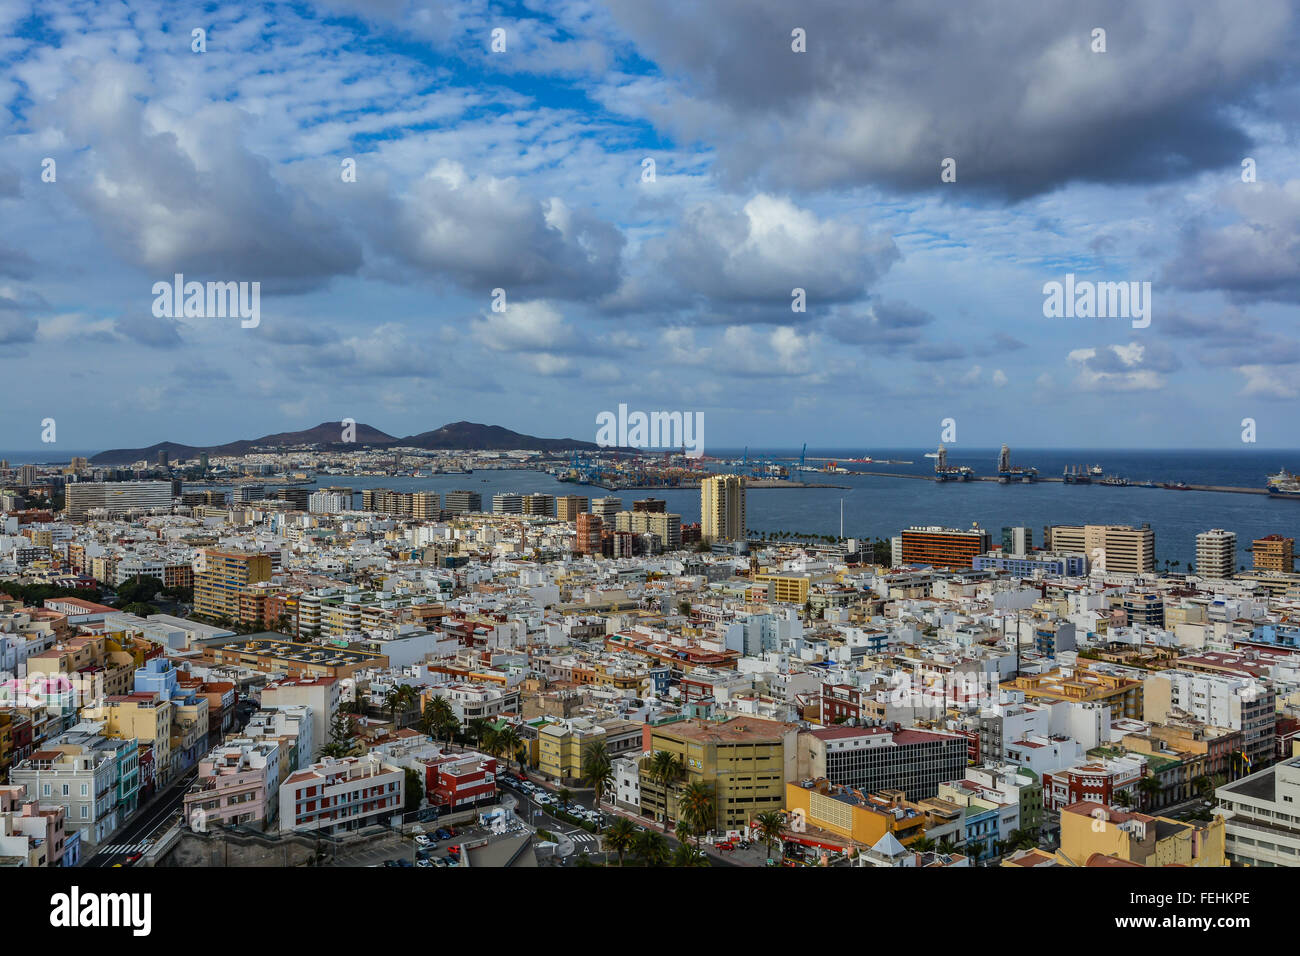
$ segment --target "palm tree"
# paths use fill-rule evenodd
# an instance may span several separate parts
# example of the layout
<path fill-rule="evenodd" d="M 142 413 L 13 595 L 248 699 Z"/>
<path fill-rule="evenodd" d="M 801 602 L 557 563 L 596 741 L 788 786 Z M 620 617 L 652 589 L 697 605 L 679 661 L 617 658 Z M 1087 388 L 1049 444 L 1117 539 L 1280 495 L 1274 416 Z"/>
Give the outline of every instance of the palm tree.
<path fill-rule="evenodd" d="M 512 725 L 507 725 L 495 735 L 495 740 L 500 752 L 509 765 L 512 756 L 518 758 L 523 745 L 522 739 Z M 519 763 L 522 769 L 522 758 Z"/>
<path fill-rule="evenodd" d="M 599 810 L 603 795 L 613 782 L 614 773 L 611 759 L 604 742 L 597 740 L 588 745 L 583 754 L 582 769 L 582 778 L 586 784 L 595 790 L 595 808 Z"/>
<path fill-rule="evenodd" d="M 781 840 L 781 833 L 784 823 L 782 815 L 775 810 L 761 812 L 756 819 L 758 830 L 764 843 L 766 844 L 769 859 L 772 855 L 772 848 L 775 843 Z"/>
<path fill-rule="evenodd" d="M 669 789 L 684 773 L 685 767 L 677 755 L 669 751 L 659 750 L 653 754 L 646 768 L 651 779 L 663 789 L 664 810 L 663 815 L 663 825 L 666 833 L 668 825 L 669 803 Z"/>
<path fill-rule="evenodd" d="M 615 852 L 618 857 L 620 867 L 622 867 L 625 854 L 632 849 L 637 838 L 637 832 L 630 820 L 620 816 L 609 828 L 604 835 L 604 845 Z"/>
<path fill-rule="evenodd" d="M 1114 797 L 1115 803 L 1123 807 L 1129 807 L 1133 803 L 1131 793 L 1127 790 L 1120 790 L 1116 792 Z"/>
<path fill-rule="evenodd" d="M 697 867 L 710 865 L 707 856 L 683 841 L 674 851 L 671 864 L 676 867 Z"/>
<path fill-rule="evenodd" d="M 562 786 L 557 792 L 557 796 L 561 802 L 561 803 L 566 805 L 572 800 L 572 791 Z"/>
<path fill-rule="evenodd" d="M 934 849 L 936 845 L 935 841 L 931 838 L 923 836 L 909 844 L 907 848 L 912 851 L 920 853 L 924 853 Z"/>
<path fill-rule="evenodd" d="M 474 718 L 465 724 L 465 731 L 468 738 L 473 741 L 475 747 L 481 747 L 483 743 L 485 733 L 489 730 L 490 726 L 489 722 L 484 718 Z"/>
<path fill-rule="evenodd" d="M 446 698 L 440 695 L 436 695 L 431 698 L 425 708 L 423 721 L 429 721 L 429 727 L 423 731 L 431 736 L 437 732 L 446 732 L 454 725 L 459 726 L 454 710 Z M 450 744 L 449 733 L 447 739 Z"/>
<path fill-rule="evenodd" d="M 946 856 L 955 853 L 958 848 L 957 843 L 950 838 L 946 837 L 939 841 L 937 849 L 939 853 Z"/>
<path fill-rule="evenodd" d="M 1145 776 L 1137 783 L 1137 788 L 1144 798 L 1144 802 L 1148 807 L 1154 802 L 1156 797 L 1161 793 L 1162 786 L 1158 778 L 1154 776 Z"/>
<path fill-rule="evenodd" d="M 669 845 L 663 836 L 652 830 L 647 830 L 636 835 L 633 850 L 636 855 L 646 867 L 660 867 L 666 865 L 670 857 Z"/>
<path fill-rule="evenodd" d="M 679 812 L 689 823 L 695 835 L 696 849 L 698 850 L 702 835 L 712 827 L 716 816 L 716 808 L 714 790 L 708 785 L 697 781 L 686 784 L 678 800 Z"/>

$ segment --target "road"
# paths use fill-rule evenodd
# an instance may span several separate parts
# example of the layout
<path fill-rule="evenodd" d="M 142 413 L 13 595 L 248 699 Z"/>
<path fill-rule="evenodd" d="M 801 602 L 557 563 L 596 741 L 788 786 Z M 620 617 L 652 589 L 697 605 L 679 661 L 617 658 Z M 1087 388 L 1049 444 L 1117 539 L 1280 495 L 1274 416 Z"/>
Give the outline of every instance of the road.
<path fill-rule="evenodd" d="M 179 817 L 184 796 L 197 776 L 198 770 L 195 766 L 154 797 L 153 801 L 145 808 L 137 812 L 127 824 L 110 838 L 111 842 L 106 844 L 91 858 L 83 862 L 84 867 L 110 867 L 117 863 L 124 863 L 127 856 L 137 852 L 143 852 L 144 846 Z"/>

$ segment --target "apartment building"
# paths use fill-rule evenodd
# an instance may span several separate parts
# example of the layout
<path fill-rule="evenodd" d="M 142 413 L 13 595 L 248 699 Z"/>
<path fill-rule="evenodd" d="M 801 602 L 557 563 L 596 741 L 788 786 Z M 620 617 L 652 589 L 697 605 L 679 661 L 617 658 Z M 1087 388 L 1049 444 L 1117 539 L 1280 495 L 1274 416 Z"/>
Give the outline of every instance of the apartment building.
<path fill-rule="evenodd" d="M 589 506 L 589 498 L 582 496 L 568 495 L 555 498 L 555 514 L 558 520 L 567 522 L 576 521 L 579 515 L 588 512 Z"/>
<path fill-rule="evenodd" d="M 925 836 L 925 811 L 906 800 L 902 791 L 892 790 L 876 793 L 869 793 L 857 788 L 835 784 L 825 779 L 803 779 L 786 783 L 786 812 L 794 818 L 793 832 L 798 833 L 811 826 L 843 838 L 846 846 L 864 850 L 872 846 L 889 833 L 905 847 Z"/>
<path fill-rule="evenodd" d="M 1167 669 L 1147 678 L 1145 685 L 1143 719 L 1155 723 L 1164 723 L 1174 717 L 1187 717 L 1206 726 L 1232 729 L 1242 731 L 1242 759 L 1235 762 L 1234 770 L 1238 773 L 1247 772 L 1266 766 L 1274 759 L 1276 720 L 1276 694 L 1272 687 L 1252 679 L 1225 674 L 1219 675 L 1181 669 Z"/>
<path fill-rule="evenodd" d="M 387 823 L 393 815 L 402 811 L 405 800 L 405 771 L 401 767 L 386 763 L 374 754 L 361 757 L 327 758 L 293 774 L 281 783 L 279 793 L 279 823 L 281 831 L 290 830 L 338 834 Z"/>
<path fill-rule="evenodd" d="M 0 858 L 16 858 L 24 861 L 27 867 L 62 867 L 65 862 L 65 851 L 68 841 L 66 830 L 66 810 L 62 805 L 46 804 L 27 800 L 25 787 L 16 785 L 0 786 Z"/>
<path fill-rule="evenodd" d="M 502 493 L 492 496 L 492 513 L 497 514 L 507 514 L 522 515 L 524 511 L 524 499 L 522 495 L 513 493 Z"/>
<path fill-rule="evenodd" d="M 1213 529 L 1197 534 L 1196 539 L 1196 571 L 1201 577 L 1218 578 L 1230 578 L 1236 569 L 1236 533 L 1222 529 Z"/>
<path fill-rule="evenodd" d="M 255 742 L 244 740 L 230 742 L 215 749 L 199 763 L 198 776 L 183 799 L 184 817 L 195 830 L 217 825 L 230 826 L 236 825 L 264 829 L 274 824 L 279 808 L 278 797 L 281 757 L 279 745 L 270 741 Z"/>
<path fill-rule="evenodd" d="M 261 707 L 268 710 L 287 711 L 300 707 L 309 708 L 311 717 L 310 745 L 300 747 L 300 765 L 315 761 L 320 755 L 321 748 L 330 742 L 330 727 L 344 698 L 344 681 L 328 677 L 301 677 L 277 680 L 263 687 L 260 699 Z"/>
<path fill-rule="evenodd" d="M 203 552 L 202 567 L 195 575 L 194 600 L 194 611 L 212 618 L 234 620 L 238 619 L 240 612 L 240 596 L 255 583 L 269 581 L 272 573 L 272 564 L 270 555 L 248 552 L 231 552 L 208 549 Z"/>
<path fill-rule="evenodd" d="M 590 513 L 579 513 L 575 518 L 576 530 L 576 536 L 574 550 L 578 553 L 600 555 L 602 550 L 601 542 L 603 527 L 603 519 L 598 515 Z"/>
<path fill-rule="evenodd" d="M 1139 801 L 1135 789 L 1145 773 L 1146 761 L 1138 756 L 1100 757 L 1078 765 L 1047 771 L 1042 774 L 1042 789 L 1045 808 L 1049 811 L 1058 811 L 1082 801 L 1092 801 L 1105 806 L 1113 806 L 1120 792 L 1128 793 L 1135 804 Z"/>
<path fill-rule="evenodd" d="M 533 493 L 522 497 L 522 514 L 529 515 L 554 517 L 556 513 L 556 499 L 554 495 L 539 493 Z"/>
<path fill-rule="evenodd" d="M 1287 573 L 1294 571 L 1294 538 L 1286 537 L 1277 534 L 1273 534 L 1252 541 L 1253 565 L 1255 569 Z"/>
<path fill-rule="evenodd" d="M 638 534 L 654 534 L 659 538 L 661 547 L 665 550 L 679 550 L 681 546 L 681 515 L 673 513 L 646 511 L 624 511 L 617 514 L 614 519 L 614 527 L 616 531 Z"/>
<path fill-rule="evenodd" d="M 65 486 L 66 513 L 70 520 L 82 520 L 93 510 L 103 511 L 110 515 L 124 515 L 129 513 L 171 509 L 173 502 L 172 483 L 167 481 L 131 481 L 127 482 L 74 482 Z"/>
<path fill-rule="evenodd" d="M 444 506 L 446 511 L 451 514 L 482 513 L 482 498 L 480 493 L 466 490 L 454 490 L 446 493 L 444 497 Z"/>
<path fill-rule="evenodd" d="M 746 513 L 746 480 L 743 476 L 731 475 L 718 475 L 701 479 L 701 541 L 707 543 L 743 540 L 747 534 Z"/>
<path fill-rule="evenodd" d="M 1205 823 L 1182 821 L 1118 809 L 1096 801 L 1085 800 L 1062 808 L 1059 858 L 1071 866 L 1096 865 L 1099 857 L 1145 866 L 1220 867 L 1226 865 L 1224 824 L 1221 818 Z"/>
<path fill-rule="evenodd" d="M 430 804 L 449 812 L 490 802 L 495 802 L 497 795 L 497 762 L 495 758 L 476 753 L 447 754 L 425 761 L 425 795 Z"/>
<path fill-rule="evenodd" d="M 65 827 L 79 831 L 82 844 L 98 845 L 108 840 L 135 810 L 139 776 L 138 746 L 136 741 L 107 738 L 97 733 L 74 729 L 47 743 L 11 769 L 10 783 L 24 786 L 27 800 L 63 807 L 65 814 Z"/>
<path fill-rule="evenodd" d="M 622 498 L 613 496 L 608 496 L 594 499 L 591 503 L 591 513 L 606 519 L 611 519 L 618 513 L 624 510 Z"/>
<path fill-rule="evenodd" d="M 1082 553 L 1087 557 L 1094 571 L 1134 574 L 1152 573 L 1155 568 L 1155 536 L 1148 524 L 1139 528 L 1119 525 L 1051 526 L 1046 529 L 1044 548 L 1049 551 Z"/>

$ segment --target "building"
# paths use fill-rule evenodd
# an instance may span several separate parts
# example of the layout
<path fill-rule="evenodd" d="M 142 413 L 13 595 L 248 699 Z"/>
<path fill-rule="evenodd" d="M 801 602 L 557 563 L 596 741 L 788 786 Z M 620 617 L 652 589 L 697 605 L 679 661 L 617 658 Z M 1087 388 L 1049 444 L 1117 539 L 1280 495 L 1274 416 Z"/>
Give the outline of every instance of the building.
<path fill-rule="evenodd" d="M 991 549 L 991 537 L 988 531 L 974 524 L 970 530 L 953 529 L 934 526 L 913 526 L 901 532 L 901 564 L 930 566 L 938 568 L 959 569 L 973 568 L 975 559 Z"/>
<path fill-rule="evenodd" d="M 630 532 L 637 535 L 644 534 L 655 534 L 659 539 L 662 550 L 678 550 L 681 546 L 681 516 L 674 513 L 647 510 L 638 512 L 622 511 L 614 517 L 614 530 L 622 532 Z"/>
<path fill-rule="evenodd" d="M 666 512 L 666 501 L 662 499 L 652 498 L 645 498 L 634 501 L 632 511 L 635 512 Z"/>
<path fill-rule="evenodd" d="M 430 804 L 448 812 L 495 801 L 497 796 L 497 763 L 495 758 L 476 753 L 447 754 L 426 761 L 425 790 L 426 798 Z"/>
<path fill-rule="evenodd" d="M 661 821 L 678 820 L 677 799 L 683 785 L 699 782 L 711 788 L 715 799 L 715 828 L 722 831 L 741 830 L 762 812 L 784 809 L 787 781 L 796 778 L 796 751 L 797 725 L 745 716 L 721 720 L 687 719 L 645 726 L 643 752 L 651 755 L 664 750 L 677 756 L 685 770 L 683 780 L 667 786 L 647 772 L 645 761 L 641 766 L 640 785 L 642 814 Z"/>
<path fill-rule="evenodd" d="M 1300 867 L 1300 756 L 1295 756 L 1274 766 L 1219 787 L 1215 792 L 1217 806 L 1214 812 L 1226 824 L 1226 855 L 1232 865 Z"/>
<path fill-rule="evenodd" d="M 254 584 L 271 580 L 271 556 L 264 554 L 210 550 L 204 550 L 202 569 L 195 573 L 194 612 L 216 619 L 237 620 L 240 615 L 240 596 Z"/>
<path fill-rule="evenodd" d="M 1006 556 L 1023 557 L 1029 554 L 1033 548 L 1033 536 L 1031 527 L 1019 526 L 1003 526 L 1001 536 L 1002 554 Z"/>
<path fill-rule="evenodd" d="M 1238 774 L 1247 773 L 1271 763 L 1274 755 L 1277 714 L 1274 688 L 1253 679 L 1226 674 L 1214 674 L 1182 669 L 1166 669 L 1145 680 L 1143 719 L 1160 725 L 1175 717 L 1188 717 L 1205 726 L 1242 731 L 1242 750 L 1233 762 L 1232 771 Z"/>
<path fill-rule="evenodd" d="M 1049 552 L 1037 552 L 1020 556 L 1009 555 L 1004 552 L 992 552 L 974 558 L 973 569 L 978 571 L 987 570 L 1004 571 L 1019 577 L 1052 576 L 1084 576 L 1088 569 L 1087 558 L 1081 553 Z"/>
<path fill-rule="evenodd" d="M 123 515 L 135 511 L 171 510 L 173 502 L 172 483 L 168 481 L 134 481 L 130 482 L 73 482 L 65 486 L 67 516 L 71 520 L 85 519 L 91 510 L 101 510 L 110 515 Z"/>
<path fill-rule="evenodd" d="M 555 514 L 558 520 L 567 522 L 576 521 L 579 515 L 587 512 L 589 507 L 589 500 L 586 496 L 568 495 L 555 498 Z"/>
<path fill-rule="evenodd" d="M 1096 855 L 1148 867 L 1168 866 L 1221 867 L 1226 865 L 1224 824 L 1220 818 L 1202 824 L 1120 810 L 1099 802 L 1084 800 L 1063 808 L 1061 812 L 1060 849 L 1057 855 L 1071 866 L 1090 866 Z"/>
<path fill-rule="evenodd" d="M 467 490 L 454 490 L 447 492 L 444 496 L 444 506 L 446 511 L 452 514 L 479 513 L 483 511 L 481 493 Z"/>
<path fill-rule="evenodd" d="M 96 733 L 74 730 L 44 745 L 11 769 L 10 782 L 25 787 L 27 800 L 64 807 L 66 829 L 79 831 L 83 844 L 102 844 L 116 832 L 135 808 L 139 776 L 138 743 L 134 740 L 110 739 Z"/>
<path fill-rule="evenodd" d="M 274 742 L 233 741 L 215 749 L 199 763 L 198 777 L 183 798 L 184 818 L 196 830 L 216 825 L 246 826 L 262 829 L 274 823 L 278 810 L 279 772 L 281 757 L 279 746 Z"/>
<path fill-rule="evenodd" d="M 926 819 L 924 812 L 906 799 L 902 791 L 888 790 L 878 793 L 867 793 L 860 789 L 838 785 L 824 779 L 803 780 L 786 784 L 786 810 L 793 819 L 791 828 L 795 834 L 806 833 L 809 826 L 843 838 L 849 846 L 865 851 L 887 834 L 892 834 L 903 847 L 923 838 Z"/>
<path fill-rule="evenodd" d="M 533 493 L 522 497 L 522 513 L 526 515 L 541 516 L 556 516 L 556 496 L 540 493 Z"/>
<path fill-rule="evenodd" d="M 537 769 L 543 774 L 558 781 L 579 781 L 582 777 L 583 756 L 587 747 L 596 740 L 604 741 L 607 733 L 603 727 L 584 717 L 550 722 L 538 728 L 538 758 Z"/>
<path fill-rule="evenodd" d="M 1146 574 L 1155 571 L 1155 544 L 1154 533 L 1148 524 L 1138 528 L 1116 525 L 1094 525 L 1076 526 L 1054 525 L 1046 529 L 1044 548 L 1051 551 L 1082 553 L 1088 558 L 1094 571 L 1133 574 Z"/>
<path fill-rule="evenodd" d="M 1146 762 L 1142 757 L 1129 755 L 1120 757 L 1099 757 L 1082 764 L 1052 770 L 1042 774 L 1042 790 L 1045 809 L 1049 811 L 1057 811 L 1082 801 L 1094 801 L 1106 806 L 1114 805 L 1120 792 L 1130 795 L 1133 803 L 1139 802 L 1135 788 L 1144 775 Z"/>
<path fill-rule="evenodd" d="M 1196 537 L 1196 572 L 1203 577 L 1218 578 L 1230 578 L 1236 569 L 1236 534 L 1222 529 L 1214 529 L 1200 533 Z"/>
<path fill-rule="evenodd" d="M 591 512 L 605 519 L 611 519 L 619 512 L 624 511 L 622 499 L 618 497 L 607 496 L 594 499 L 591 504 Z"/>
<path fill-rule="evenodd" d="M 784 603 L 802 606 L 808 602 L 809 598 L 811 579 L 805 575 L 771 574 L 761 573 L 754 577 L 755 583 L 766 583 L 768 587 L 768 600 L 774 603 Z"/>
<path fill-rule="evenodd" d="M 492 513 L 497 514 L 511 514 L 522 515 L 524 511 L 524 499 L 522 495 L 515 493 L 501 493 L 493 496 L 492 503 Z"/>
<path fill-rule="evenodd" d="M 602 518 L 598 515 L 593 513 L 579 513 L 576 518 L 576 538 L 574 548 L 578 553 L 600 555 L 602 550 L 601 542 L 603 526 Z"/>
<path fill-rule="evenodd" d="M 1294 571 L 1294 539 L 1275 534 L 1253 541 L 1252 546 L 1254 568 L 1262 570 L 1277 571 L 1288 573 Z"/>
<path fill-rule="evenodd" d="M 308 509 L 313 514 L 337 514 L 353 510 L 353 497 L 350 491 L 345 493 L 323 490 L 312 493 L 309 498 Z"/>
<path fill-rule="evenodd" d="M 405 772 L 403 768 L 383 762 L 376 754 L 360 757 L 328 758 L 293 774 L 279 786 L 279 829 L 338 834 L 388 822 L 393 815 L 402 811 L 405 801 Z"/>
<path fill-rule="evenodd" d="M 331 742 L 330 735 L 331 725 L 344 699 L 342 681 L 331 678 L 300 677 L 293 679 L 282 679 L 268 684 L 263 688 L 260 701 L 263 708 L 281 710 L 305 706 L 310 712 L 312 727 L 310 738 L 313 744 L 300 758 L 300 764 L 305 764 L 318 759 L 322 747 Z"/>
<path fill-rule="evenodd" d="M 701 479 L 701 541 L 708 544 L 741 540 L 746 537 L 746 482 L 744 476 L 728 475 L 718 475 Z"/>
<path fill-rule="evenodd" d="M 835 784 L 862 791 L 897 790 L 912 801 L 935 796 L 941 783 L 961 778 L 967 769 L 967 738 L 959 734 L 891 727 L 831 727 L 800 733 L 798 741 L 798 777 L 814 779 L 824 778 Z"/>

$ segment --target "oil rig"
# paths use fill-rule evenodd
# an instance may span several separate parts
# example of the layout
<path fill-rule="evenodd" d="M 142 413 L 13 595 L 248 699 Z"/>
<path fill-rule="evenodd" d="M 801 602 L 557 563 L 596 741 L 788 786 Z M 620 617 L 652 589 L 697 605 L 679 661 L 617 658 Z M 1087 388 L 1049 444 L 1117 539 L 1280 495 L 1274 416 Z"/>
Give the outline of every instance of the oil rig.
<path fill-rule="evenodd" d="M 1001 448 L 998 460 L 998 478 L 1000 483 L 1021 482 L 1034 482 L 1038 477 L 1038 470 L 1034 468 L 1027 468 L 1019 466 L 1012 466 L 1010 462 L 1010 448 L 1004 443 Z"/>
<path fill-rule="evenodd" d="M 945 446 L 941 444 L 936 453 L 929 454 L 925 457 L 934 457 L 936 461 L 935 470 L 936 480 L 941 482 L 950 481 L 968 481 L 973 479 L 973 469 L 969 466 L 948 466 L 947 461 L 947 454 Z"/>

